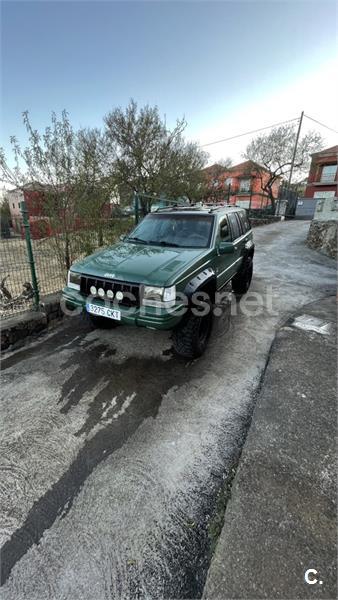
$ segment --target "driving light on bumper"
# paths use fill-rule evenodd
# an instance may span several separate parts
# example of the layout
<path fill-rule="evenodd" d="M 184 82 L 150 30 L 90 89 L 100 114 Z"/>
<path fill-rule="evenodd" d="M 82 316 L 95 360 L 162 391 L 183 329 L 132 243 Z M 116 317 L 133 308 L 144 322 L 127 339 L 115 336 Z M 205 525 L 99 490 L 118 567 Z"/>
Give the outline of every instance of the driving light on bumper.
<path fill-rule="evenodd" d="M 68 284 L 67 282 L 68 287 L 76 290 L 80 291 L 80 283 L 81 275 L 70 270 L 69 269 L 68 276 Z"/>
<path fill-rule="evenodd" d="M 149 306 L 167 308 L 171 307 L 175 305 L 176 295 L 176 286 L 164 287 L 144 286 L 143 297 L 143 306 Z"/>

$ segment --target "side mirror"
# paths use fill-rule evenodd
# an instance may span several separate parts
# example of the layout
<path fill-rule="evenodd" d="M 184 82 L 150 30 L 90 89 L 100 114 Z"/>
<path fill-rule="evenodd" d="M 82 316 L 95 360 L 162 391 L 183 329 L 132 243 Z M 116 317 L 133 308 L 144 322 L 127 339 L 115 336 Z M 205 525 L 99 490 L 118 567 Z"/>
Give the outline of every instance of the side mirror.
<path fill-rule="evenodd" d="M 126 236 L 124 235 L 120 235 L 119 237 L 120 241 L 124 241 L 126 238 Z"/>
<path fill-rule="evenodd" d="M 223 255 L 224 254 L 231 254 L 235 252 L 234 244 L 231 242 L 220 242 L 218 248 L 219 254 Z"/>

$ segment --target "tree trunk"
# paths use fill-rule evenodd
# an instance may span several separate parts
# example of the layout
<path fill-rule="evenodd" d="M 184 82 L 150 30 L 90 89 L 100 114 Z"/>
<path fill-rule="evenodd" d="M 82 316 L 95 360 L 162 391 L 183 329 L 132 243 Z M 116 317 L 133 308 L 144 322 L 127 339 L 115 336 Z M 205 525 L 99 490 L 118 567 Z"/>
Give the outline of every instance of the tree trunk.
<path fill-rule="evenodd" d="M 276 205 L 275 198 L 273 194 L 273 192 L 271 188 L 269 188 L 268 191 L 269 198 L 271 203 L 271 208 L 272 206 L 273 213 L 275 213 Z"/>
<path fill-rule="evenodd" d="M 66 232 L 65 243 L 65 263 L 67 270 L 68 271 L 71 265 L 70 252 L 70 241 L 68 236 L 68 232 Z"/>
<path fill-rule="evenodd" d="M 262 191 L 267 193 L 270 201 L 273 212 L 274 213 L 275 213 L 276 207 L 275 196 L 274 198 L 272 187 L 268 184 L 267 184 L 263 187 L 262 185 Z"/>
<path fill-rule="evenodd" d="M 99 221 L 98 228 L 98 243 L 99 247 L 103 246 L 103 241 L 104 243 L 103 236 L 103 229 L 101 221 Z"/>

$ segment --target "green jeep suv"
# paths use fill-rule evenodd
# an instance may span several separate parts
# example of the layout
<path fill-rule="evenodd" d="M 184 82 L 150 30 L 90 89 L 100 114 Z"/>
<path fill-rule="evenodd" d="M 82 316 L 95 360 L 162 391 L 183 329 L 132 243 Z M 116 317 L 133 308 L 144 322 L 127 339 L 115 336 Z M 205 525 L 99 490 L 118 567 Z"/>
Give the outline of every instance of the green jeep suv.
<path fill-rule="evenodd" d="M 99 251 L 73 264 L 69 272 L 67 286 L 63 291 L 63 298 L 68 309 L 86 310 L 95 326 L 102 327 L 113 327 L 119 324 L 130 324 L 155 329 L 173 330 L 174 351 L 187 358 L 194 358 L 204 353 L 212 327 L 213 307 L 219 291 L 231 281 L 233 291 L 237 294 L 247 293 L 252 278 L 254 247 L 251 225 L 244 209 L 227 206 L 175 208 L 160 209 L 147 215 L 130 234 L 113 246 Z"/>

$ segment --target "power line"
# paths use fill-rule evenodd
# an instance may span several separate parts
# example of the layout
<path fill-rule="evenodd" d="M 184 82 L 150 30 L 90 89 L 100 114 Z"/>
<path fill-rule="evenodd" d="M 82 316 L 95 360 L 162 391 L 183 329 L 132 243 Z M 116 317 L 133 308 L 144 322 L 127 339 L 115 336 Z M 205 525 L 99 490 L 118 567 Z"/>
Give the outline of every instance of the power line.
<path fill-rule="evenodd" d="M 274 124 L 254 130 L 239 134 L 230 137 L 200 145 L 200 147 L 204 147 L 228 141 L 248 135 L 255 133 L 281 125 L 291 122 L 300 120 L 299 119 L 299 117 L 292 119 Z"/>
<path fill-rule="evenodd" d="M 334 132 L 334 133 L 338 133 L 338 131 L 337 131 L 330 127 L 311 117 L 305 114 L 304 115 L 305 117 L 315 122 L 325 128 Z"/>

